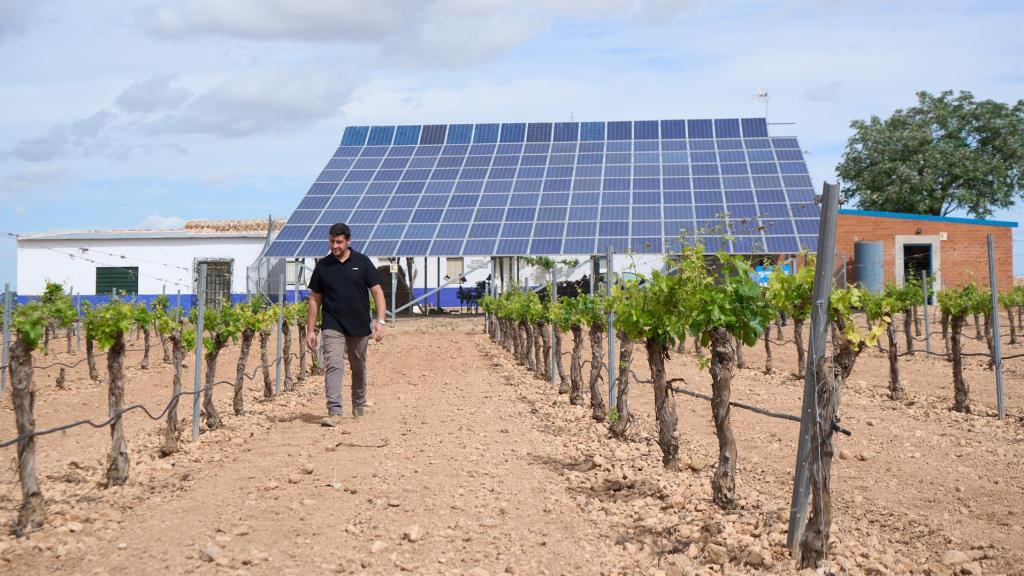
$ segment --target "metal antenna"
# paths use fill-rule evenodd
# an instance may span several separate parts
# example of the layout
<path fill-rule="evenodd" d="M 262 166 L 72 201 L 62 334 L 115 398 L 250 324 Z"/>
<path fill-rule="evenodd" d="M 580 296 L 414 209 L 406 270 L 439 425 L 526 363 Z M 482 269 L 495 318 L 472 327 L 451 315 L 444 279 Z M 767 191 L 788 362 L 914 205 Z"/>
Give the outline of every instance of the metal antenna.
<path fill-rule="evenodd" d="M 751 98 L 754 98 L 762 101 L 764 106 L 764 115 L 766 119 L 768 114 L 768 109 L 769 95 L 766 89 L 761 89 Z"/>

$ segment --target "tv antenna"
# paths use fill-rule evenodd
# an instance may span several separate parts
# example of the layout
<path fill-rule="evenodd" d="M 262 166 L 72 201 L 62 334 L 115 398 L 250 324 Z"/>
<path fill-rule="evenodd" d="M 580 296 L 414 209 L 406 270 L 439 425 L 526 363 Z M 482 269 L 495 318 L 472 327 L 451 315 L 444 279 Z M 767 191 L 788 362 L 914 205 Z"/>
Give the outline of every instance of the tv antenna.
<path fill-rule="evenodd" d="M 751 98 L 757 99 L 762 101 L 764 106 L 764 115 L 766 119 L 768 114 L 768 109 L 769 95 L 766 89 L 761 89 Z"/>

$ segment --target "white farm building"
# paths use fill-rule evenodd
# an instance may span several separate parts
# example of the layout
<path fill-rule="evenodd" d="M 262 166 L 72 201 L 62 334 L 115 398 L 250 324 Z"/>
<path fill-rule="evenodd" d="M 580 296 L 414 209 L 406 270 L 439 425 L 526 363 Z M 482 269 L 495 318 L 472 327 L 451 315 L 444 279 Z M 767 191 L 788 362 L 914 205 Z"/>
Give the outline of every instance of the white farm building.
<path fill-rule="evenodd" d="M 165 292 L 174 301 L 180 291 L 183 306 L 189 307 L 197 286 L 199 263 L 208 262 L 208 288 L 218 296 L 244 295 L 254 287 L 247 285 L 247 268 L 257 260 L 268 241 L 268 221 L 250 220 L 229 220 L 225 221 L 189 221 L 180 229 L 138 230 L 87 230 L 21 235 L 17 237 L 17 292 L 22 298 L 41 294 L 47 281 L 60 283 L 68 290 L 87 298 L 124 294 L 146 300 Z M 280 230 L 282 221 L 275 221 L 273 227 Z"/>
<path fill-rule="evenodd" d="M 249 294 L 260 292 L 273 295 L 279 293 L 281 272 L 286 273 L 286 290 L 290 301 L 296 289 L 304 291 L 315 259 L 263 258 L 266 248 L 284 224 L 284 220 L 275 220 L 268 235 L 268 220 L 195 220 L 177 229 L 83 230 L 21 235 L 17 237 L 17 293 L 21 301 L 40 295 L 47 281 L 59 283 L 82 300 L 104 301 L 114 294 L 123 294 L 147 302 L 163 292 L 188 310 L 198 287 L 199 264 L 207 263 L 208 299 L 242 300 Z M 459 286 L 469 288 L 486 279 L 490 272 L 488 258 L 403 258 L 400 263 L 402 274 L 399 291 L 407 287 L 406 270 L 412 269 L 412 299 L 430 292 L 427 303 L 435 307 L 459 307 Z M 390 281 L 387 259 L 374 258 L 382 270 L 386 296 L 390 302 Z M 407 292 L 396 297 L 400 305 L 410 299 Z M 516 273 L 506 267 L 510 279 Z M 358 251 L 360 242 L 355 238 L 354 246 Z M 324 254 L 329 252 L 324 238 Z"/>

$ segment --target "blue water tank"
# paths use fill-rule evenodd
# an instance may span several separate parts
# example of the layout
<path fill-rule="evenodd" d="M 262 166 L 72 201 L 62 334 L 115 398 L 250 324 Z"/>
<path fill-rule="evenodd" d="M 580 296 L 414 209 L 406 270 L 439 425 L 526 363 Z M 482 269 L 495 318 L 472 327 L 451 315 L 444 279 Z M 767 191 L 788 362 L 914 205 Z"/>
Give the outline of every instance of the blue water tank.
<path fill-rule="evenodd" d="M 872 293 L 881 293 L 884 288 L 884 254 L 882 241 L 856 241 L 854 248 L 854 256 L 855 272 L 854 277 L 859 284 Z"/>

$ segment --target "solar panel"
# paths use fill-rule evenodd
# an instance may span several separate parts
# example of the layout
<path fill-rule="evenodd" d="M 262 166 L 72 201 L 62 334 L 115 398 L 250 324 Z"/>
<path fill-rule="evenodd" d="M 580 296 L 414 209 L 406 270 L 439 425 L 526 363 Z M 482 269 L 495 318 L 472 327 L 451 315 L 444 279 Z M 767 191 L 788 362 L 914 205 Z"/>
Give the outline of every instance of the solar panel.
<path fill-rule="evenodd" d="M 375 257 L 410 256 L 587 255 L 608 250 L 656 253 L 679 249 L 681 232 L 691 241 L 701 241 L 709 253 L 721 249 L 735 253 L 790 253 L 815 248 L 819 211 L 808 170 L 797 138 L 770 136 L 765 118 L 729 118 L 591 122 L 455 124 L 346 127 L 340 144 L 266 252 L 270 257 L 319 257 L 327 252 L 326 230 L 336 221 L 350 224 L 356 249 Z"/>

